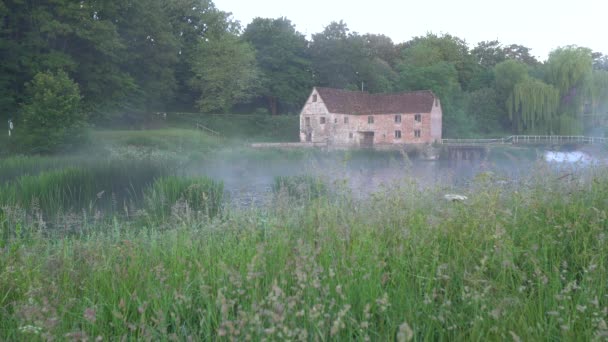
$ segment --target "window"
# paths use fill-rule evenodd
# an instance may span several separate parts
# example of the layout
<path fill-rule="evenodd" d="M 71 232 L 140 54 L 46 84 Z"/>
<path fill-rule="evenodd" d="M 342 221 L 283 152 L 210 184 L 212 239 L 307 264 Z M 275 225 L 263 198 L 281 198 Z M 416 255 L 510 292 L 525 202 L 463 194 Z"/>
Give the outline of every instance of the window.
<path fill-rule="evenodd" d="M 397 139 L 401 139 L 401 132 L 400 130 L 396 130 L 395 133 L 395 138 Z"/>
<path fill-rule="evenodd" d="M 421 114 L 415 114 L 415 118 L 414 118 L 416 122 L 421 122 Z"/>
<path fill-rule="evenodd" d="M 348 116 L 345 116 L 344 119 L 344 124 L 348 124 L 349 123 L 349 119 Z"/>
<path fill-rule="evenodd" d="M 306 126 L 310 126 L 310 117 L 305 117 L 305 124 Z"/>
<path fill-rule="evenodd" d="M 373 124 L 374 122 L 374 117 L 372 116 L 368 116 L 368 124 Z"/>
<path fill-rule="evenodd" d="M 416 138 L 420 138 L 421 136 L 421 131 L 419 130 L 414 130 L 414 135 Z"/>
<path fill-rule="evenodd" d="M 324 117 L 320 117 L 320 124 L 325 124 L 326 122 L 326 118 Z"/>
<path fill-rule="evenodd" d="M 395 123 L 401 123 L 401 115 L 395 115 L 395 119 L 394 117 Z"/>
<path fill-rule="evenodd" d="M 315 93 L 312 97 L 312 102 L 317 102 L 317 96 Z"/>
<path fill-rule="evenodd" d="M 337 124 L 338 122 L 338 118 L 336 118 L 338 117 L 334 118 L 334 123 Z"/>
<path fill-rule="evenodd" d="M 353 133 L 351 132 L 349 132 L 349 138 L 352 139 L 353 137 Z"/>

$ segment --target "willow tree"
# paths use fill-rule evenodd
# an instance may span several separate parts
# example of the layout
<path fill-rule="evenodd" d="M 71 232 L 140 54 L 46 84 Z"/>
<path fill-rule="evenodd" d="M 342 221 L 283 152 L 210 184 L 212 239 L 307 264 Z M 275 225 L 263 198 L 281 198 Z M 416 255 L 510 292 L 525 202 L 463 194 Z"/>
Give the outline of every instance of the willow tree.
<path fill-rule="evenodd" d="M 511 95 L 507 101 L 507 107 L 510 119 L 516 132 L 521 133 L 530 133 L 553 134 L 554 126 L 558 111 L 559 105 L 559 91 L 554 87 L 534 78 L 528 78 L 523 81 L 516 84 Z"/>
<path fill-rule="evenodd" d="M 591 90 L 591 113 L 594 119 L 594 123 L 601 119 L 607 120 L 606 116 L 608 115 L 608 71 L 602 70 L 595 70 L 592 75 Z"/>
<path fill-rule="evenodd" d="M 591 50 L 587 48 L 574 46 L 568 46 L 553 50 L 550 54 L 548 61 L 549 69 L 549 80 L 559 91 L 562 97 L 570 95 L 574 93 L 580 94 L 588 86 L 592 71 L 593 59 Z"/>

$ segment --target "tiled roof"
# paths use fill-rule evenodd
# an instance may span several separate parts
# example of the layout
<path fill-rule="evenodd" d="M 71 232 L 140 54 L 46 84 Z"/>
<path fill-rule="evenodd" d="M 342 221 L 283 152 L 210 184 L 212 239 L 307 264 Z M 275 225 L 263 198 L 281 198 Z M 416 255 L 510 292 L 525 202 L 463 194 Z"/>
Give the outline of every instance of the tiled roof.
<path fill-rule="evenodd" d="M 436 96 L 430 90 L 389 94 L 370 94 L 367 92 L 351 91 L 329 88 L 316 87 L 316 90 L 331 113 L 368 115 L 373 114 L 415 113 L 427 113 L 431 111 Z"/>

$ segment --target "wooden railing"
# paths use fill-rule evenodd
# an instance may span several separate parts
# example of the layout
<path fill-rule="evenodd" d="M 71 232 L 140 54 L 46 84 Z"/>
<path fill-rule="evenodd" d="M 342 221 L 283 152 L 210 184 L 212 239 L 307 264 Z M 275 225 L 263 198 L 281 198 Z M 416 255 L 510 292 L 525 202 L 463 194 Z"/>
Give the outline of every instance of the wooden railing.
<path fill-rule="evenodd" d="M 505 138 L 485 139 L 442 139 L 442 144 L 458 146 L 467 145 L 490 145 L 513 144 L 567 144 L 571 143 L 588 144 L 608 143 L 608 138 L 600 137 L 574 136 L 563 136 L 553 135 L 549 136 L 535 135 L 537 136 L 529 135 L 514 135 Z"/>
<path fill-rule="evenodd" d="M 205 126 L 198 122 L 196 122 L 196 128 L 198 129 L 206 132 L 217 137 L 220 137 L 221 135 L 220 133 L 209 128 Z"/>

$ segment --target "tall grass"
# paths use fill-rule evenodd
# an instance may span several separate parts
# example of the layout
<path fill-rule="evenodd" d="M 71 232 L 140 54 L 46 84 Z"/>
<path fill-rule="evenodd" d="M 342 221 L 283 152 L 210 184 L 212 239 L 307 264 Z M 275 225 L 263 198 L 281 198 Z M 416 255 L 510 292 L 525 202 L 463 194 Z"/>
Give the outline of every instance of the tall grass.
<path fill-rule="evenodd" d="M 329 193 L 327 184 L 321 179 L 317 177 L 306 175 L 302 175 L 298 176 L 281 176 L 275 177 L 272 186 L 273 192 L 278 195 L 284 194 L 293 199 L 309 201 L 320 197 L 325 196 Z"/>
<path fill-rule="evenodd" d="M 29 234 L 7 234 L 2 243 L 0 263 L 0 340 L 66 339 L 237 340 L 484 340 L 534 341 L 539 340 L 605 340 L 608 335 L 608 211 L 608 172 L 603 170 L 562 178 L 544 172 L 520 183 L 503 184 L 490 175 L 480 178 L 462 192 L 470 198 L 464 203 L 444 201 L 442 192 L 421 189 L 414 181 L 405 180 L 366 199 L 320 197 L 287 205 L 278 202 L 266 207 L 235 211 L 220 220 L 176 220 L 168 231 L 162 222 L 144 227 L 118 221 L 100 227 L 88 235 L 46 239 Z M 0 227 L 15 230 L 18 224 L 7 226 L 7 218 L 0 217 Z"/>
<path fill-rule="evenodd" d="M 264 142 L 275 141 L 290 142 L 299 140 L 299 115 L 251 115 L 229 114 L 207 114 L 173 113 L 169 115 L 169 122 L 173 125 L 184 128 L 190 128 L 195 127 L 196 123 L 200 123 L 207 127 L 220 133 L 222 137 L 242 141 L 247 141 Z"/>
<path fill-rule="evenodd" d="M 196 178 L 186 178 L 171 176 L 157 179 L 152 186 L 145 191 L 146 210 L 157 220 L 163 220 L 168 218 L 172 213 L 172 209 L 179 205 L 186 206 L 187 209 L 195 213 L 201 213 L 208 217 L 212 218 L 218 215 L 222 207 L 223 195 L 223 183 L 214 181 L 210 179 L 202 177 Z"/>
<path fill-rule="evenodd" d="M 172 170 L 170 166 L 150 161 L 105 160 L 85 166 L 71 167 L 47 171 L 42 171 L 34 175 L 24 175 L 14 179 L 0 187 L 0 204 L 6 206 L 16 206 L 28 209 L 40 210 L 47 215 L 51 215 L 61 212 L 73 211 L 78 212 L 84 209 L 105 210 L 122 210 L 125 206 L 129 206 L 142 200 L 143 190 L 152 184 L 157 178 L 171 174 Z"/>

